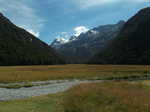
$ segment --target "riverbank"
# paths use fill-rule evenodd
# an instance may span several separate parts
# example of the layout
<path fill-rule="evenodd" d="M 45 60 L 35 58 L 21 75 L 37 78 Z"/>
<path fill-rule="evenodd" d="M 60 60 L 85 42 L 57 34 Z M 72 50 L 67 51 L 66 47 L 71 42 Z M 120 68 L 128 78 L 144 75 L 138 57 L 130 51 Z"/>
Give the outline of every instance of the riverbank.
<path fill-rule="evenodd" d="M 133 110 L 137 112 L 149 112 L 150 105 L 149 104 L 150 86 L 150 81 L 143 81 L 133 82 L 123 81 L 119 82 L 113 81 L 108 81 L 110 82 L 96 83 L 86 83 L 75 86 L 73 88 L 67 89 L 67 91 L 56 94 L 53 94 L 38 96 L 30 98 L 19 100 L 6 101 L 0 102 L 0 112 L 63 112 L 66 110 L 71 110 L 69 109 L 79 112 L 87 112 L 87 109 L 96 112 L 100 111 L 105 112 L 117 112 L 118 110 L 122 112 L 133 112 Z M 76 110 L 76 109 L 80 109 L 81 111 Z"/>
<path fill-rule="evenodd" d="M 31 83 L 35 86 L 29 87 L 14 88 L 0 88 L 0 101 L 8 101 L 12 100 L 23 99 L 32 97 L 37 96 L 49 94 L 52 94 L 62 92 L 76 85 L 83 83 L 90 83 L 101 82 L 101 80 L 90 80 L 92 81 L 88 80 L 57 80 L 53 81 L 45 81 L 33 82 Z M 2 87 L 2 85 L 7 87 L 7 86 L 11 87 L 11 84 L 13 85 L 13 83 L 12 83 L 8 84 L 0 84 Z M 20 85 L 21 87 L 21 84 L 25 84 L 24 83 L 20 83 Z M 19 83 L 15 83 L 15 84 L 19 84 Z"/>
<path fill-rule="evenodd" d="M 150 77 L 135 77 L 131 76 L 133 77 L 115 77 L 103 80 L 81 80 L 77 79 L 71 80 L 57 80 L 43 81 L 39 81 L 27 83 L 26 82 L 10 83 L 0 83 L 0 101 L 6 101 L 20 99 L 28 98 L 36 96 L 44 95 L 49 94 L 54 94 L 65 91 L 74 86 L 85 83 L 93 83 L 108 82 L 112 82 L 112 81 L 116 82 L 125 81 L 132 82 L 136 82 L 145 80 L 145 81 L 150 79 Z"/>

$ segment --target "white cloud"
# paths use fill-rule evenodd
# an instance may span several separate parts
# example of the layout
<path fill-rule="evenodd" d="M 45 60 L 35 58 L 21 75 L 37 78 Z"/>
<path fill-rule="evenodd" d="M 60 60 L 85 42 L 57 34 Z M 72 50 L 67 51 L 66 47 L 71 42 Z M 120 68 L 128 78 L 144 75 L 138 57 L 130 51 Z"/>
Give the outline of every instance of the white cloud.
<path fill-rule="evenodd" d="M 57 41 L 63 41 L 68 42 L 68 40 L 70 37 L 70 35 L 66 32 L 62 32 L 54 39 L 57 39 Z"/>
<path fill-rule="evenodd" d="M 75 34 L 73 35 L 78 36 L 82 33 L 86 33 L 89 29 L 87 27 L 83 26 L 79 26 L 75 28 L 74 27 Z"/>
<path fill-rule="evenodd" d="M 127 2 L 125 3 L 130 2 L 135 2 L 133 3 L 137 2 L 136 3 L 146 2 L 150 2 L 150 0 L 71 0 L 74 4 L 83 9 L 91 7 L 96 6 L 104 5 L 114 3 L 125 2 L 123 3 Z"/>
<path fill-rule="evenodd" d="M 37 37 L 41 36 L 40 35 L 40 32 L 36 31 L 35 31 L 32 29 L 30 29 L 26 28 L 25 30 L 32 34 L 33 35 Z M 22 28 L 25 28 L 26 26 L 27 25 L 22 25 L 18 27 Z"/>
<path fill-rule="evenodd" d="M 36 32 L 31 29 L 26 29 L 27 31 L 37 37 L 41 36 L 40 35 L 40 33 L 38 32 Z"/>
<path fill-rule="evenodd" d="M 34 35 L 39 36 L 39 33 L 38 33 L 43 26 L 45 21 L 43 18 L 39 17 L 36 11 L 36 10 L 33 9 L 30 5 L 25 2 L 25 0 L 7 0 L 7 3 L 6 0 L 0 0 L 0 12 L 1 12 L 13 22 L 17 25 L 20 26 L 21 26 L 27 30 L 29 29 L 33 29 L 28 31 L 31 31 Z"/>
<path fill-rule="evenodd" d="M 65 38 L 66 39 L 70 37 L 70 35 L 66 32 L 61 32 L 59 36 L 56 37 L 59 38 Z"/>
<path fill-rule="evenodd" d="M 70 38 L 72 40 L 76 40 L 79 35 L 83 33 L 87 33 L 85 32 L 89 31 L 89 28 L 88 28 L 84 26 L 77 26 L 79 27 L 75 27 L 73 30 L 73 34 L 71 33 L 66 32 L 62 32 L 56 37 L 57 41 L 62 41 L 66 43 L 69 42 Z M 72 38 L 72 36 L 73 36 L 73 37 Z M 75 36 L 75 37 L 74 38 L 74 36 Z"/>
<path fill-rule="evenodd" d="M 68 38 L 69 36 L 70 35 L 66 32 L 62 32 L 60 35 L 60 37 Z"/>

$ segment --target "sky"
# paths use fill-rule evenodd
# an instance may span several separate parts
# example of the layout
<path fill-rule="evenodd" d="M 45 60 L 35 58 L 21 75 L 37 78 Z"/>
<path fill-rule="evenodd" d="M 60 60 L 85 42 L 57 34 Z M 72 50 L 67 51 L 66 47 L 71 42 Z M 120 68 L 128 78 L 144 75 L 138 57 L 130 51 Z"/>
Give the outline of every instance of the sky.
<path fill-rule="evenodd" d="M 40 39 L 49 44 L 56 38 L 62 37 L 69 38 L 70 35 L 74 35 L 78 36 L 80 33 L 85 32 L 92 28 L 102 25 L 108 24 L 112 24 L 116 23 L 121 20 L 125 20 L 126 21 L 141 9 L 150 6 L 150 0 L 0 0 L 0 12 L 2 13 L 8 18 L 16 25 L 25 29 L 36 36 Z"/>

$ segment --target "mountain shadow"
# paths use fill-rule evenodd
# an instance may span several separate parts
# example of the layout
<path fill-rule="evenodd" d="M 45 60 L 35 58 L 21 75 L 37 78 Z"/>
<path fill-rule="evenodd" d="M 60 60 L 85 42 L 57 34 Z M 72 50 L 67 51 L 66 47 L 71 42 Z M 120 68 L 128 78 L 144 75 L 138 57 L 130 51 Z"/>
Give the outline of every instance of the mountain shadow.
<path fill-rule="evenodd" d="M 97 55 L 92 58 L 89 63 L 96 64 L 140 64 L 149 65 L 150 63 L 150 7 L 140 10 L 135 16 L 134 16 L 128 20 L 117 37 L 108 47 Z"/>
<path fill-rule="evenodd" d="M 52 48 L 51 48 L 45 43 L 40 40 L 25 30 L 14 25 L 10 20 L 3 16 L 4 15 L 0 13 L 0 65 L 36 65 L 59 64 L 63 64 L 64 62 L 55 52 Z"/>

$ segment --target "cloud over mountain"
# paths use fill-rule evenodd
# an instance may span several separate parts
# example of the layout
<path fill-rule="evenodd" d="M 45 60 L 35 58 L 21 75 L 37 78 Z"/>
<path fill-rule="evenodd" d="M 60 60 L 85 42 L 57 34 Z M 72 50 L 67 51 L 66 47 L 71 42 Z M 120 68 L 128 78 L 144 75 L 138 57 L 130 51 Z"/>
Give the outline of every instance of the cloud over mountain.
<path fill-rule="evenodd" d="M 82 33 L 86 33 L 89 29 L 87 27 L 83 26 L 79 26 L 75 28 L 74 27 L 75 34 L 73 35 L 78 36 Z"/>
<path fill-rule="evenodd" d="M 13 22 L 19 26 L 23 27 L 24 28 L 36 36 L 39 36 L 39 32 L 45 21 L 42 17 L 38 16 L 38 15 L 35 9 L 33 7 L 32 9 L 31 3 L 29 3 L 25 0 L 7 0 L 7 3 L 6 0 L 0 0 L 0 12 L 4 13 L 4 15 L 8 16 Z"/>
<path fill-rule="evenodd" d="M 90 7 L 103 5 L 115 3 L 121 3 L 122 2 L 127 3 L 132 2 L 137 3 L 146 2 L 150 2 L 150 0 L 72 0 L 73 3 L 77 5 L 81 8 L 84 9 L 85 8 L 89 8 Z"/>

